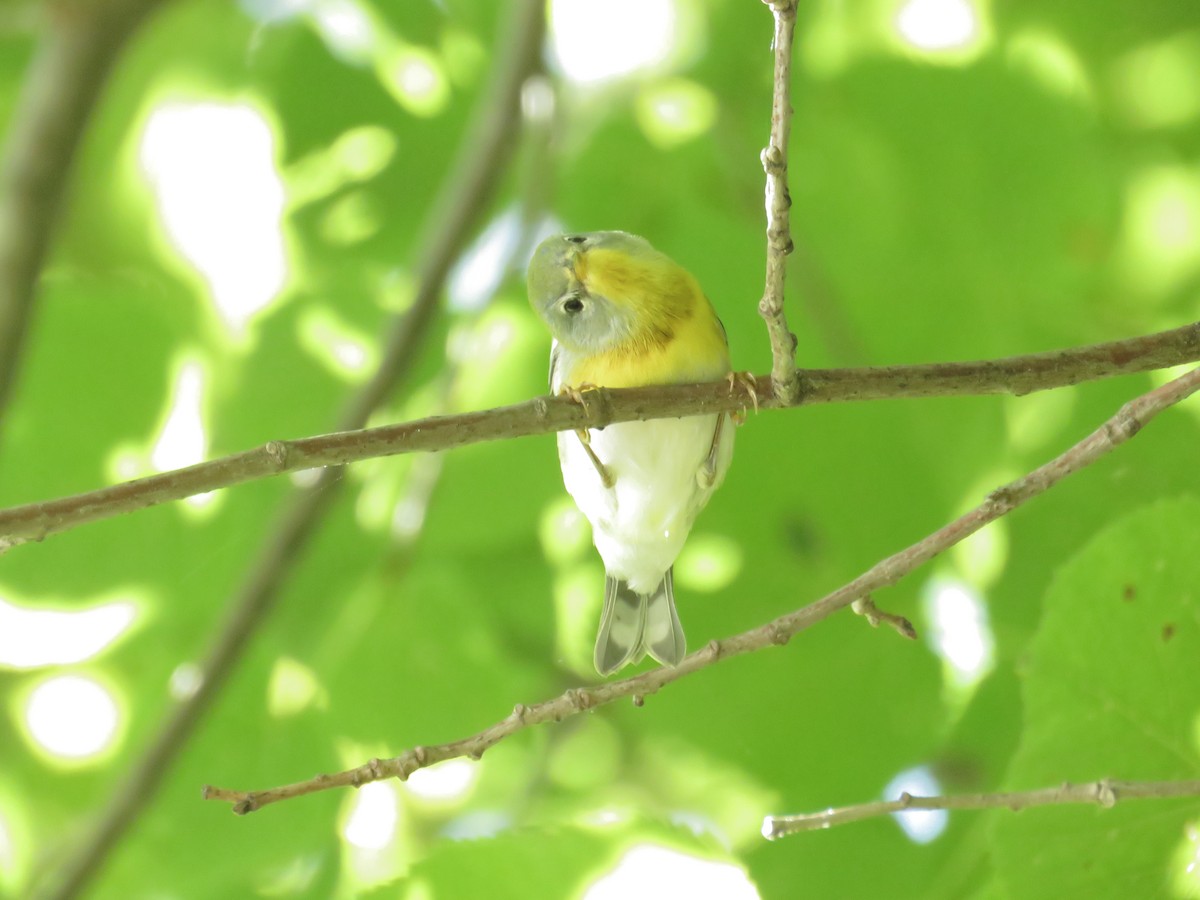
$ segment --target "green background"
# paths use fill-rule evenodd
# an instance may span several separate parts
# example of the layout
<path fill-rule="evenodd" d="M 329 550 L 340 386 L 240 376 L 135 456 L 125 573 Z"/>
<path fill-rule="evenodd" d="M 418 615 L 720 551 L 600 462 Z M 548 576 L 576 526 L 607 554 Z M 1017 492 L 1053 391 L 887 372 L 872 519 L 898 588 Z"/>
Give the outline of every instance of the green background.
<path fill-rule="evenodd" d="M 923 639 L 910 643 L 844 612 L 780 648 L 723 662 L 651 696 L 517 734 L 483 757 L 466 792 L 435 801 L 393 781 L 383 795 L 396 824 L 371 851 L 344 837 L 358 794 L 334 790 L 239 817 L 199 798 L 201 784 L 258 789 L 471 734 L 528 704 L 586 682 L 603 571 L 562 489 L 551 435 L 358 465 L 223 693 L 92 886 L 95 897 L 372 896 L 578 897 L 631 849 L 647 843 L 737 867 L 763 897 L 887 898 L 1200 896 L 1196 800 L 954 814 L 936 839 L 920 845 L 887 818 L 768 843 L 759 832 L 763 816 L 876 800 L 896 774 L 922 766 L 943 792 L 1033 788 L 1098 778 L 1195 779 L 1200 749 L 1198 405 L 1183 403 L 1126 446 L 874 599 L 913 620 Z M 0 446 L 0 505 L 42 500 L 117 482 L 114 459 L 145 457 L 164 426 L 181 364 L 198 363 L 207 457 L 327 430 L 364 371 L 330 364 L 329 334 L 356 335 L 369 361 L 391 313 L 410 300 L 422 226 L 490 72 L 502 7 L 487 0 L 358 4 L 391 47 L 418 48 L 442 86 L 420 98 L 390 90 L 382 41 L 357 55 L 337 48 L 315 5 L 265 22 L 260 4 L 172 0 L 125 51 L 84 143 Z M 965 51 L 921 51 L 900 36 L 900 2 L 801 2 L 794 69 L 788 310 L 804 366 L 916 363 L 1006 356 L 1144 334 L 1200 318 L 1200 5 L 1166 0 L 973 4 L 980 36 Z M 690 646 L 745 630 L 816 599 L 980 501 L 988 491 L 1065 449 L 1163 376 L 1139 375 L 1029 396 L 904 400 L 761 413 L 739 430 L 731 474 L 697 524 L 676 585 Z M 171 679 L 200 655 L 290 486 L 283 477 L 230 489 L 200 512 L 173 504 L 86 526 L 0 557 L 0 598 L 19 609 L 73 611 L 132 597 L 134 623 L 98 654 L 69 665 L 0 663 L 0 892 L 22 897 L 86 829 L 171 709 Z M 678 0 L 674 53 L 628 77 L 580 86 L 549 62 L 555 112 L 548 126 L 529 128 L 471 239 L 505 215 L 567 230 L 625 229 L 644 235 L 695 273 L 725 320 L 737 369 L 768 371 L 770 348 L 757 310 L 765 260 L 760 151 L 769 134 L 771 12 L 754 0 Z M 168 104 L 247 104 L 266 121 L 284 194 L 285 289 L 237 335 L 221 318 L 207 284 L 171 241 L 138 155 L 153 110 Z M 377 423 L 520 401 L 544 392 L 548 338 L 526 305 L 519 250 L 482 308 L 457 295 L 441 305 L 414 374 L 377 415 Z M 96 678 L 117 698 L 120 727 L 105 754 L 71 764 L 40 751 L 25 721 L 30 692 L 63 673 Z M 995 665 L 965 688 L 938 654 L 928 600 L 940 584 L 961 585 L 983 598 Z M 36 8 L 6 18 L 0 52 L 0 119 L 8 125 L 37 39 Z M 424 508 L 419 533 L 397 533 L 389 524 L 394 503 Z M 648 896 L 701 895 L 689 882 L 641 879 Z M 687 100 L 674 130 L 653 118 L 661 96 Z"/>

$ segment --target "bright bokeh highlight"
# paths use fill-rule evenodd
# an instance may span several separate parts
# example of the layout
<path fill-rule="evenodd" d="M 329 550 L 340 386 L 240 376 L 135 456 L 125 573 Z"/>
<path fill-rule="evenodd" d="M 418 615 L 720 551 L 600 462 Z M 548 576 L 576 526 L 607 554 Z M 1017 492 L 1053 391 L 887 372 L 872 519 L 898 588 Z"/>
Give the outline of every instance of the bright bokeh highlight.
<path fill-rule="evenodd" d="M 674 78 L 646 85 L 638 93 L 635 110 L 638 122 L 643 131 L 652 142 L 663 149 L 669 149 L 697 138 L 709 131 L 716 122 L 718 109 L 716 97 L 710 90 L 697 82 L 682 78 Z"/>
<path fill-rule="evenodd" d="M 1122 238 L 1121 259 L 1126 281 L 1141 294 L 1164 295 L 1194 274 L 1200 266 L 1200 172 L 1189 166 L 1166 164 L 1148 167 L 1135 175 L 1128 185 Z"/>
<path fill-rule="evenodd" d="M 52 756 L 68 761 L 81 761 L 96 757 L 109 747 L 115 740 L 119 718 L 116 701 L 106 688 L 93 679 L 77 675 L 60 675 L 42 681 L 30 692 L 24 711 L 24 717 L 30 736 L 39 747 Z"/>
<path fill-rule="evenodd" d="M 965 582 L 942 577 L 928 581 L 923 591 L 924 611 L 927 624 L 926 632 L 935 652 L 944 662 L 947 685 L 955 695 L 964 695 L 990 672 L 994 664 L 994 640 L 985 603 L 980 595 Z"/>
<path fill-rule="evenodd" d="M 909 839 L 918 844 L 928 844 L 941 835 L 948 824 L 949 814 L 944 810 L 908 810 L 891 814 Z M 897 800 L 903 792 L 913 796 L 936 796 L 942 793 L 940 782 L 926 765 L 900 771 L 884 788 L 882 799 L 886 801 Z"/>
<path fill-rule="evenodd" d="M 464 798 L 475 784 L 479 774 L 478 764 L 466 759 L 452 759 L 413 772 L 405 783 L 405 790 L 412 795 L 426 800 L 449 801 Z"/>
<path fill-rule="evenodd" d="M 324 696 L 324 691 L 316 674 L 311 668 L 290 657 L 282 657 L 277 659 L 272 669 L 267 692 L 267 705 L 269 714 L 273 717 L 280 718 L 295 715 L 307 709 L 315 703 L 320 703 Z"/>
<path fill-rule="evenodd" d="M 629 75 L 658 66 L 667 61 L 676 49 L 678 32 L 678 13 L 675 0 L 605 0 L 601 3 L 590 0 L 551 0 L 551 43 L 556 64 L 568 79 L 581 83 L 594 83 Z"/>
<path fill-rule="evenodd" d="M 356 383 L 363 381 L 373 372 L 377 364 L 378 355 L 374 340 L 368 335 L 346 322 L 329 306 L 306 309 L 297 321 L 297 335 L 300 346 L 330 373 L 347 382 Z"/>
<path fill-rule="evenodd" d="M 686 897 L 690 900 L 757 900 L 760 895 L 744 870 L 733 864 L 704 859 L 661 846 L 642 844 L 627 851 L 609 873 L 596 880 L 583 895 L 583 900 L 659 900 L 670 897 Z"/>
<path fill-rule="evenodd" d="M 388 846 L 394 839 L 399 819 L 397 794 L 395 789 L 389 782 L 372 782 L 359 788 L 353 802 L 351 811 L 342 829 L 343 838 L 354 847 L 365 850 L 380 850 Z"/>
<path fill-rule="evenodd" d="M 1042 29 L 1028 29 L 1015 34 L 1007 43 L 1006 56 L 1009 63 L 1016 69 L 1026 74 L 1047 92 L 1061 97 L 1092 105 L 1094 100 L 1094 89 L 1085 65 L 1073 47 L 1056 34 Z"/>
<path fill-rule="evenodd" d="M 724 535 L 700 532 L 691 534 L 675 564 L 674 572 L 677 583 L 688 590 L 714 592 L 728 587 L 740 573 L 743 563 L 743 552 L 738 541 Z"/>
<path fill-rule="evenodd" d="M 276 166 L 277 150 L 273 130 L 262 113 L 248 103 L 189 102 L 175 101 L 157 105 L 148 116 L 140 141 L 139 158 L 143 173 L 153 191 L 161 221 L 173 248 L 203 277 L 218 313 L 234 335 L 241 335 L 251 319 L 279 295 L 287 278 L 287 261 L 281 225 L 285 202 L 284 188 Z"/>
<path fill-rule="evenodd" d="M 926 51 L 939 51 L 961 49 L 969 45 L 979 33 L 978 17 L 972 4 L 966 0 L 908 0 L 898 12 L 895 22 L 899 34 L 915 48 Z"/>
<path fill-rule="evenodd" d="M 132 600 L 124 599 L 100 603 L 85 609 L 74 610 L 38 608 L 22 602 L 11 602 L 0 595 L 0 668 L 28 669 L 51 665 L 62 665 L 83 662 L 99 654 L 126 632 L 136 618 L 137 604 Z"/>
<path fill-rule="evenodd" d="M 521 219 L 517 209 L 509 208 L 492 220 L 461 256 L 451 271 L 448 281 L 448 292 L 451 309 L 467 311 L 478 310 L 493 296 L 507 273 L 517 262 L 516 257 L 523 230 Z"/>
<path fill-rule="evenodd" d="M 206 454 L 207 444 L 202 415 L 202 399 L 204 384 L 204 371 L 196 361 L 189 361 L 180 366 L 173 386 L 172 397 L 165 420 L 157 438 L 153 443 L 150 455 L 151 465 L 159 472 L 180 468 L 203 461 Z"/>
<path fill-rule="evenodd" d="M 1112 70 L 1113 95 L 1124 118 L 1137 128 L 1162 128 L 1183 126 L 1200 117 L 1200 67 L 1196 64 L 1200 56 L 1200 31 L 1191 31 L 1137 47 L 1119 60 Z"/>
<path fill-rule="evenodd" d="M 1200 897 L 1200 820 L 1193 820 L 1186 825 L 1184 835 L 1173 853 L 1168 869 L 1173 896 L 1190 900 Z"/>

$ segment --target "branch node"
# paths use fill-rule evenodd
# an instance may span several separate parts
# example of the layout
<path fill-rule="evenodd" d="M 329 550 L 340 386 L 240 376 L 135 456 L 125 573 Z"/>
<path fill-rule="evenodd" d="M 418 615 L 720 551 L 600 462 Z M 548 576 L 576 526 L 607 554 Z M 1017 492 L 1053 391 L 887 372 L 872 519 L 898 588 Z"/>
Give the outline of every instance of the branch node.
<path fill-rule="evenodd" d="M 1109 779 L 1103 779 L 1095 784 L 1095 795 L 1097 804 L 1103 808 L 1111 808 L 1116 805 L 1117 797 L 1116 790 Z"/>
<path fill-rule="evenodd" d="M 644 696 L 639 694 L 634 694 L 631 698 L 632 705 L 637 708 L 643 707 L 645 702 Z"/>
<path fill-rule="evenodd" d="M 268 442 L 264 447 L 265 452 L 276 472 L 284 471 L 287 467 L 289 454 L 289 447 L 285 442 L 272 440 Z"/>
<path fill-rule="evenodd" d="M 778 623 L 772 623 L 770 626 L 770 632 L 771 642 L 778 646 L 785 646 L 789 641 L 791 636 L 790 632 Z"/>
<path fill-rule="evenodd" d="M 715 662 L 720 658 L 721 652 L 720 642 L 715 639 L 711 639 L 707 644 L 705 648 L 710 662 Z"/>
<path fill-rule="evenodd" d="M 232 811 L 235 815 L 243 816 L 258 810 L 257 797 L 253 794 L 247 794 L 233 804 Z"/>
<path fill-rule="evenodd" d="M 914 640 L 918 637 L 916 629 L 906 617 L 879 610 L 869 594 L 851 602 L 851 608 L 854 613 L 863 617 L 873 628 L 877 628 L 881 623 L 889 626 L 899 634 L 907 639 Z"/>
<path fill-rule="evenodd" d="M 519 724 L 524 724 L 527 712 L 527 707 L 521 703 L 517 703 L 514 708 L 509 718 Z"/>
<path fill-rule="evenodd" d="M 573 708 L 579 711 L 585 711 L 595 705 L 595 701 L 591 692 L 583 688 L 575 688 L 567 691 L 567 697 Z"/>

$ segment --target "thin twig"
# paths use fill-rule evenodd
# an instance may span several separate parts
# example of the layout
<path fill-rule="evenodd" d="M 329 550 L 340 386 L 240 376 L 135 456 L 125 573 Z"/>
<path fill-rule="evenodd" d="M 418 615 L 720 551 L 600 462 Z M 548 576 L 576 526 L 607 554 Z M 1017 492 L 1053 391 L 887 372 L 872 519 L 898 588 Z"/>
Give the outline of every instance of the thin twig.
<path fill-rule="evenodd" d="M 763 836 L 771 840 L 801 832 L 822 829 L 889 814 L 912 810 L 966 810 L 1004 808 L 1016 811 L 1039 806 L 1074 804 L 1098 805 L 1103 808 L 1112 808 L 1119 800 L 1146 798 L 1200 797 L 1200 781 L 1128 781 L 1104 779 L 1099 781 L 1080 784 L 1063 783 L 1059 786 L 1026 791 L 970 794 L 947 796 L 914 796 L 904 792 L 895 800 L 866 803 L 827 810 L 812 814 L 765 817 L 762 829 Z"/>
<path fill-rule="evenodd" d="M 786 643 L 793 636 L 860 598 L 893 584 L 925 562 L 1108 453 L 1132 437 L 1157 414 L 1200 388 L 1200 369 L 1196 369 L 1127 403 L 1097 430 L 1059 456 L 1021 478 L 992 492 L 978 507 L 907 548 L 883 560 L 852 581 L 814 603 L 758 627 L 726 639 L 710 641 L 704 648 L 689 655 L 677 666 L 656 668 L 632 677 L 595 686 L 574 688 L 557 697 L 528 707 L 519 703 L 508 717 L 470 737 L 437 746 L 415 747 L 391 759 L 375 759 L 353 769 L 265 790 L 248 792 L 208 786 L 203 788 L 203 798 L 231 802 L 235 813 L 247 814 L 275 802 L 336 787 L 355 786 L 391 777 L 405 779 L 418 769 L 456 757 L 480 758 L 487 749 L 523 728 L 562 719 L 628 696 L 636 702 L 666 685 L 727 658 Z"/>
<path fill-rule="evenodd" d="M 564 397 L 543 397 L 506 407 L 285 441 L 273 441 L 254 449 L 187 467 L 85 493 L 0 510 L 0 552 L 17 544 L 34 541 L 92 522 L 186 497 L 292 471 L 345 464 L 381 456 L 445 450 L 469 444 L 583 428 L 598 428 L 621 421 L 739 410 L 747 403 L 744 391 L 731 391 L 728 380 L 707 384 L 589 391 L 587 408 Z M 802 390 L 793 405 L 903 398 L 1007 393 L 1016 395 L 1200 360 L 1200 322 L 1153 335 L 1071 349 L 982 362 L 799 371 Z M 755 384 L 762 408 L 780 408 L 769 378 L 760 375 Z"/>
<path fill-rule="evenodd" d="M 358 429 L 410 371 L 427 332 L 447 274 L 479 213 L 485 208 L 507 163 L 520 121 L 519 92 L 528 75 L 538 68 L 544 28 L 543 0 L 517 0 L 506 33 L 500 38 L 491 88 L 479 103 L 473 128 L 463 141 L 464 150 L 448 174 L 441 198 L 432 206 L 423 247 L 417 254 L 419 286 L 414 306 L 391 329 L 382 363 L 371 382 L 349 402 L 339 422 L 344 429 Z M 293 492 L 268 531 L 268 537 L 228 607 L 226 618 L 216 631 L 200 665 L 202 676 L 198 690 L 166 714 L 164 723 L 118 789 L 85 843 L 57 873 L 51 897 L 73 897 L 96 875 L 112 849 L 154 795 L 167 772 L 271 610 L 290 569 L 336 497 L 341 469 L 330 468 L 310 487 Z"/>
<path fill-rule="evenodd" d="M 162 0 L 115 0 L 106 3 L 66 4 L 45 3 L 43 9 L 44 27 L 34 59 L 26 76 L 5 149 L 5 156 L 0 178 L 0 423 L 6 421 L 5 413 L 13 393 L 42 267 L 50 246 L 75 155 L 114 62 L 143 19 Z"/>
<path fill-rule="evenodd" d="M 760 155 L 766 178 L 765 198 L 767 229 L 767 250 L 764 294 L 759 304 L 759 312 L 767 324 L 773 355 L 772 380 L 777 397 L 783 405 L 792 405 L 800 392 L 795 365 L 796 338 L 789 330 L 784 308 L 786 260 L 794 248 L 790 233 L 789 211 L 791 204 L 787 178 L 788 145 L 792 112 L 790 100 L 791 60 L 797 0 L 763 0 L 771 9 L 774 16 L 774 75 L 770 142 Z"/>
<path fill-rule="evenodd" d="M 865 618 L 872 628 L 876 628 L 881 624 L 885 624 L 902 636 L 910 640 L 918 639 L 918 634 L 910 620 L 901 615 L 891 613 L 878 609 L 870 595 L 859 598 L 851 604 L 851 608 L 854 613 Z"/>

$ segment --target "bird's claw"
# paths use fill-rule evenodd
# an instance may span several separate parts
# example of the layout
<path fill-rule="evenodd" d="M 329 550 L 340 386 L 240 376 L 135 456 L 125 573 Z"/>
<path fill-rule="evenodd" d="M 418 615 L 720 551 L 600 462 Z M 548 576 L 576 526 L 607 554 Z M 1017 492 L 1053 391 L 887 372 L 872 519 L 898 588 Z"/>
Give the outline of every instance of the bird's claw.
<path fill-rule="evenodd" d="M 753 406 L 755 413 L 759 413 L 759 405 L 756 381 L 754 374 L 748 371 L 736 372 L 731 371 L 726 377 L 731 395 L 739 387 L 745 392 Z M 746 420 L 746 410 L 743 406 L 741 410 L 731 413 L 731 417 L 736 425 L 742 425 Z"/>

